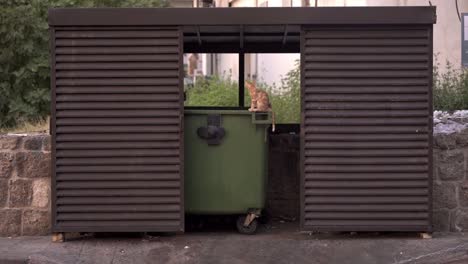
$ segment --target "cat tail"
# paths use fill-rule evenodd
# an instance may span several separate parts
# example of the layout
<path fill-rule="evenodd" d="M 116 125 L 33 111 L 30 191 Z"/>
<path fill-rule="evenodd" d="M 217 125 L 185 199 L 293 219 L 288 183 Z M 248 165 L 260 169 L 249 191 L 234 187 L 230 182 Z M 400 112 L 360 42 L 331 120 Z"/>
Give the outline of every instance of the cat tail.
<path fill-rule="evenodd" d="M 275 132 L 275 113 L 271 110 L 270 110 L 272 114 L 272 132 Z"/>

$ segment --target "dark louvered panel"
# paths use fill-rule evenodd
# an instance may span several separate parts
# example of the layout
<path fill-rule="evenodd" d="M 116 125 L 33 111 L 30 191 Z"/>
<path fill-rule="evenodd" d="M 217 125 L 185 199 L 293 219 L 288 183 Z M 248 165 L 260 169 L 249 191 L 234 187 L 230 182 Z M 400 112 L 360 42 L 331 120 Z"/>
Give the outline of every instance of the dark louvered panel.
<path fill-rule="evenodd" d="M 54 181 L 54 230 L 67 232 L 76 231 L 183 231 L 183 175 L 182 108 L 183 96 L 181 92 L 181 43 L 179 29 L 174 27 L 142 28 L 132 31 L 125 29 L 99 27 L 81 30 L 75 27 L 55 29 L 54 34 L 54 61 L 53 70 L 54 98 L 53 121 L 55 170 Z"/>
<path fill-rule="evenodd" d="M 410 28 L 386 27 L 334 27 L 304 29 L 302 33 L 302 108 L 303 112 L 302 133 L 303 176 L 302 183 L 302 228 L 310 230 L 362 231 L 426 231 L 430 229 L 431 219 L 430 192 L 431 172 L 431 125 L 429 120 L 431 108 L 431 82 L 432 44 L 431 27 Z"/>

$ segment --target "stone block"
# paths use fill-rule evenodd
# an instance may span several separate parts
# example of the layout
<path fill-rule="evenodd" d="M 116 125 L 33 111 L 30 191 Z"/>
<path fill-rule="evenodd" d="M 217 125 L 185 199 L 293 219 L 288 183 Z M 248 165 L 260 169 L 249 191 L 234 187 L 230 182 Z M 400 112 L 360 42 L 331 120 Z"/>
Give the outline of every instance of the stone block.
<path fill-rule="evenodd" d="M 0 178 L 8 178 L 11 176 L 13 169 L 13 159 L 14 155 L 12 153 L 8 152 L 0 152 Z"/>
<path fill-rule="evenodd" d="M 50 153 L 36 152 L 17 152 L 16 155 L 16 162 L 18 177 L 28 178 L 32 178 L 49 177 L 51 173 L 50 168 L 51 157 Z"/>
<path fill-rule="evenodd" d="M 434 134 L 433 141 L 433 143 L 435 148 L 446 149 L 454 149 L 456 146 L 456 133 L 451 133 L 453 134 Z"/>
<path fill-rule="evenodd" d="M 32 200 L 33 191 L 32 186 L 32 181 L 30 180 L 24 180 L 20 179 L 18 180 L 10 181 L 9 200 L 9 206 L 12 207 L 27 207 L 31 206 Z"/>
<path fill-rule="evenodd" d="M 21 212 L 20 210 L 10 209 L 6 209 L 4 210 L 0 210 L 0 236 L 19 236 L 21 233 Z"/>
<path fill-rule="evenodd" d="M 48 178 L 39 178 L 41 179 L 34 180 L 33 183 L 33 189 L 32 206 L 35 207 L 44 208 L 48 206 L 49 205 L 50 197 L 50 179 Z"/>
<path fill-rule="evenodd" d="M 464 207 L 468 207 L 468 181 L 464 181 L 459 187 L 458 194 L 458 198 L 460 205 L 460 206 Z"/>
<path fill-rule="evenodd" d="M 433 197 L 433 204 L 434 210 L 449 209 L 453 209 L 457 207 L 458 206 L 457 202 L 456 187 L 455 183 L 447 182 L 434 182 Z"/>
<path fill-rule="evenodd" d="M 433 230 L 436 232 L 449 232 L 450 230 L 450 213 L 448 210 L 442 209 L 440 210 L 434 210 L 433 215 Z"/>
<path fill-rule="evenodd" d="M 451 231 L 460 232 L 464 232 L 468 231 L 468 210 L 464 209 L 466 210 L 460 210 L 455 214 L 453 222 L 453 226 L 454 226 Z"/>
<path fill-rule="evenodd" d="M 17 148 L 19 144 L 21 136 L 17 136 L 3 135 L 5 136 L 0 136 L 0 150 L 13 150 Z"/>
<path fill-rule="evenodd" d="M 438 172 L 437 172 L 439 179 L 444 180 L 462 180 L 464 177 L 465 169 L 464 152 L 460 149 L 451 150 L 441 151 L 438 156 L 436 161 L 438 164 Z"/>
<path fill-rule="evenodd" d="M 456 224 L 455 223 L 457 215 L 459 212 L 459 210 L 457 209 L 450 211 L 450 227 L 449 231 L 452 232 L 457 232 Z"/>
<path fill-rule="evenodd" d="M 43 138 L 43 151 L 51 152 L 49 151 L 51 151 L 51 139 L 50 135 L 45 135 Z"/>
<path fill-rule="evenodd" d="M 29 136 L 25 137 L 23 141 L 24 141 L 23 148 L 26 150 L 42 150 L 42 146 L 44 138 L 43 136 L 38 136 L 34 135 L 36 136 Z"/>
<path fill-rule="evenodd" d="M 465 129 L 456 134 L 456 143 L 458 148 L 466 146 L 468 146 L 468 129 Z"/>
<path fill-rule="evenodd" d="M 42 210 L 24 210 L 22 218 L 23 222 L 23 226 L 22 235 L 29 236 L 42 235 L 46 235 L 50 233 L 50 212 Z"/>
<path fill-rule="evenodd" d="M 0 179 L 0 208 L 3 207 L 5 207 L 7 203 L 8 193 L 8 180 L 6 179 Z"/>

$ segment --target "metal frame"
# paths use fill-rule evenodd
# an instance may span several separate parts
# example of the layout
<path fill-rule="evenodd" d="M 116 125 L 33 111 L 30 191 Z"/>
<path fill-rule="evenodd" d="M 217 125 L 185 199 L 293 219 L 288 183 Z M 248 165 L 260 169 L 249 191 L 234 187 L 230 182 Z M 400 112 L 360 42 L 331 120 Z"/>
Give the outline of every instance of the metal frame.
<path fill-rule="evenodd" d="M 208 52 L 212 53 L 231 52 L 239 53 L 239 79 L 242 83 L 239 87 L 239 107 L 244 105 L 244 89 L 243 85 L 244 73 L 244 53 L 301 53 L 301 97 L 304 97 L 304 60 L 303 51 L 304 33 L 301 27 L 319 25 L 399 25 L 403 26 L 420 25 L 431 26 L 430 33 L 432 39 L 432 25 L 436 20 L 435 7 L 347 7 L 295 8 L 175 8 L 171 9 L 149 8 L 78 8 L 66 9 L 62 8 L 49 10 L 49 20 L 51 40 L 50 45 L 51 52 L 55 51 L 55 30 L 61 27 L 92 30 L 95 26 L 105 26 L 109 28 L 125 26 L 129 30 L 137 30 L 142 27 L 167 26 L 176 26 L 180 28 L 180 51 L 179 64 L 183 63 L 182 52 Z M 51 55 L 51 118 L 50 129 L 52 137 L 51 147 L 52 161 L 52 228 L 54 232 L 71 231 L 85 231 L 81 228 L 56 229 L 56 178 L 55 165 L 56 161 L 55 146 L 56 127 L 55 122 L 55 98 L 56 94 L 55 73 L 55 56 Z M 227 41 L 218 44 L 206 43 L 203 39 L 204 34 L 200 30 L 200 26 L 233 26 L 239 26 L 239 40 L 231 42 Z M 265 26 L 278 26 L 283 28 L 279 42 L 247 42 L 248 35 L 245 31 L 246 25 L 261 28 Z M 300 200 L 301 214 L 304 210 L 304 134 L 303 125 L 305 121 L 304 106 L 301 102 L 301 124 L 300 171 L 301 175 L 300 184 L 301 192 Z M 183 232 L 184 213 L 183 176 L 183 152 L 181 158 L 181 222 L 180 232 Z M 197 39 L 196 43 L 184 43 L 183 37 L 186 28 L 196 26 L 195 36 Z M 429 165 L 432 169 L 432 108 L 428 114 L 430 128 L 429 137 Z M 430 168 L 428 181 L 429 189 L 429 214 L 432 214 L 432 172 Z M 143 230 L 142 227 L 135 226 L 121 231 L 166 231 L 164 230 Z M 179 67 L 179 84 L 183 93 L 183 67 Z M 429 103 L 432 107 L 432 76 L 429 85 Z M 181 147 L 183 151 L 183 116 L 181 116 Z M 397 229 L 387 231 L 409 231 L 407 227 L 402 226 Z M 287 38 L 299 36 L 299 41 L 292 42 Z M 326 230 L 342 230 L 329 226 Z M 369 226 L 356 229 L 373 230 Z M 432 69 L 432 56 L 428 68 Z M 298 32 L 294 32 L 294 27 L 301 28 Z M 181 97 L 181 108 L 183 111 L 183 97 Z M 305 226 L 301 217 L 301 229 Z M 432 215 L 430 215 L 430 225 L 432 225 Z M 103 229 L 99 231 L 116 231 Z M 432 40 L 429 47 L 432 51 Z M 433 228 L 429 226 L 428 232 Z"/>
<path fill-rule="evenodd" d="M 239 87 L 238 100 L 238 106 L 240 107 L 244 107 L 245 103 L 244 101 L 245 89 L 245 54 L 244 52 L 240 52 L 238 56 L 238 63 L 239 71 L 238 69 L 239 74 L 238 79 L 239 79 L 238 83 Z"/>
<path fill-rule="evenodd" d="M 180 116 L 180 130 L 179 135 L 180 145 L 179 149 L 180 153 L 179 152 L 180 160 L 180 188 L 181 192 L 180 196 L 180 208 L 181 206 L 180 214 L 181 212 L 180 220 L 181 224 L 179 228 L 180 228 L 179 232 L 184 232 L 185 228 L 185 198 L 184 167 L 184 121 L 182 113 Z M 179 52 L 179 78 L 180 100 L 179 105 L 180 103 L 180 108 L 181 114 L 184 110 L 184 100 L 185 102 L 184 93 L 184 78 L 185 72 L 184 74 L 183 59 L 183 52 Z M 184 45 L 183 38 L 183 31 L 179 26 L 179 44 L 182 50 Z"/>
<path fill-rule="evenodd" d="M 468 13 L 464 12 L 466 13 L 461 13 L 461 43 L 460 41 L 461 49 L 460 53 L 461 57 L 461 66 L 464 67 L 468 67 L 468 63 L 464 63 L 464 57 L 466 62 L 467 59 L 465 58 L 468 58 L 468 54 L 465 54 L 465 52 L 468 48 L 467 40 L 466 42 L 465 39 L 465 22 L 466 18 L 468 15 Z"/>
<path fill-rule="evenodd" d="M 299 167 L 300 173 L 300 182 L 299 180 L 300 186 L 300 212 L 299 210 L 300 218 L 300 225 L 301 231 L 304 227 L 304 220 L 303 213 L 305 209 L 305 195 L 304 191 L 305 179 L 304 175 L 305 171 L 304 161 L 305 153 L 305 132 L 304 128 L 305 118 L 305 107 L 301 98 L 300 103 L 301 104 L 300 109 L 301 113 L 300 120 L 300 144 L 299 148 L 300 154 L 300 163 Z M 301 49 L 300 54 L 300 79 L 301 93 L 300 95 L 303 99 L 305 95 L 304 83 L 305 81 L 305 56 L 303 56 L 304 52 L 304 45 L 302 45 L 305 41 L 305 37 L 304 30 L 301 29 L 300 42 L 301 43 L 300 48 Z"/>
<path fill-rule="evenodd" d="M 56 210 L 57 206 L 56 191 L 56 121 L 56 81 L 56 74 L 55 43 L 55 31 L 54 27 L 49 29 L 50 37 L 50 44 L 49 42 L 50 50 L 50 72 L 51 94 L 51 107 L 50 126 L 49 130 L 51 134 L 51 185 L 51 227 L 52 231 L 57 231 Z"/>
<path fill-rule="evenodd" d="M 300 142 L 300 171 L 301 175 L 300 184 L 300 226 L 301 230 L 305 231 L 309 230 L 330 232 L 337 231 L 381 231 L 404 232 L 433 232 L 433 212 L 432 210 L 433 206 L 432 202 L 433 198 L 433 171 L 432 167 L 433 163 L 433 133 L 433 111 L 432 107 L 433 103 L 432 93 L 433 83 L 432 77 L 433 59 L 432 53 L 433 47 L 433 28 L 431 24 L 421 25 L 415 28 L 426 29 L 428 33 L 427 40 L 427 48 L 428 52 L 427 65 L 428 69 L 427 86 L 427 111 L 428 120 L 427 124 L 428 128 L 427 135 L 428 145 L 427 149 L 428 153 L 427 169 L 427 187 L 428 191 L 427 195 L 428 201 L 427 208 L 428 220 L 428 225 L 421 226 L 400 225 L 396 226 L 381 225 L 375 226 L 344 226 L 322 225 L 314 227 L 306 226 L 304 222 L 305 206 L 305 143 L 305 107 L 301 99 L 301 126 L 300 133 L 301 137 Z M 306 40 L 304 34 L 305 30 L 301 30 L 301 63 L 300 67 L 301 77 L 301 98 L 305 98 L 305 55 L 304 44 Z M 412 25 L 400 26 L 397 28 L 406 29 L 413 29 Z M 365 25 L 359 25 L 359 29 L 365 30 L 368 27 Z M 379 26 L 385 30 L 387 26 Z"/>
<path fill-rule="evenodd" d="M 428 233 L 433 231 L 433 183 L 434 179 L 433 172 L 433 71 L 433 27 L 431 26 L 429 30 L 429 35 L 428 39 L 430 52 L 429 57 L 428 64 L 429 62 L 428 69 L 429 82 L 428 85 L 428 100 L 429 104 L 428 111 L 428 124 L 429 128 L 428 132 L 429 136 L 428 157 L 428 171 L 429 171 L 428 187 L 429 209 L 428 207 L 429 221 Z"/>
<path fill-rule="evenodd" d="M 77 8 L 69 9 L 65 8 L 51 9 L 49 13 L 49 25 L 54 26 L 123 26 L 176 25 L 248 25 L 315 25 L 364 24 L 435 24 L 435 7 L 330 7 L 308 8 L 298 7 L 282 8 L 269 7 L 267 8 L 139 8 Z"/>
<path fill-rule="evenodd" d="M 179 136 L 180 178 L 178 179 L 180 183 L 180 224 L 174 227 L 156 226 L 141 226 L 137 225 L 124 227 L 116 226 L 106 226 L 98 227 L 90 225 L 72 226 L 58 226 L 57 218 L 57 196 L 56 149 L 56 136 L 57 132 L 56 119 L 56 97 L 57 93 L 56 76 L 56 31 L 65 29 L 78 30 L 96 30 L 96 27 L 51 27 L 49 31 L 50 35 L 50 54 L 51 58 L 50 62 L 51 68 L 51 118 L 50 122 L 51 144 L 51 214 L 51 231 L 54 232 L 167 232 L 184 232 L 185 227 L 184 222 L 185 215 L 184 204 L 184 144 L 183 114 L 180 115 Z M 178 104 L 180 113 L 184 111 L 183 82 L 184 71 L 183 66 L 183 52 L 178 52 L 177 60 L 178 66 L 178 75 L 177 79 L 178 83 L 179 100 Z M 179 44 L 179 51 L 183 49 L 183 32 L 181 27 L 172 27 L 164 26 L 164 28 L 173 28 L 177 33 Z M 122 30 L 122 27 L 110 29 L 111 30 Z M 154 29 L 158 27 L 148 27 L 145 29 Z M 103 27 L 97 27 L 100 31 Z"/>

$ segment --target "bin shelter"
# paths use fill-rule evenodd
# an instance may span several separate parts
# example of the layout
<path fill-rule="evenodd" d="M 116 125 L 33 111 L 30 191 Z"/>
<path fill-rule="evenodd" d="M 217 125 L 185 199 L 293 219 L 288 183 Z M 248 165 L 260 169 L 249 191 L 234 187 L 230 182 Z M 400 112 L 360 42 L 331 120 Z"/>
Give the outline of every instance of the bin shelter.
<path fill-rule="evenodd" d="M 432 161 L 432 29 L 436 19 L 434 7 L 355 7 L 339 8 L 135 8 L 51 9 L 49 13 L 51 60 L 52 208 L 52 232 L 117 232 L 184 231 L 184 200 L 183 53 L 239 53 L 239 106 L 244 106 L 243 53 L 301 53 L 301 228 L 305 230 L 334 231 L 431 231 Z"/>

